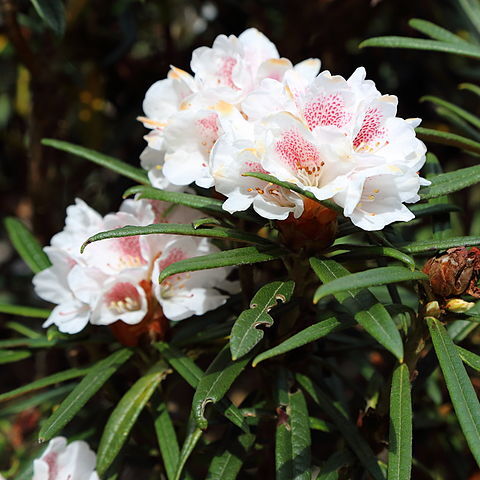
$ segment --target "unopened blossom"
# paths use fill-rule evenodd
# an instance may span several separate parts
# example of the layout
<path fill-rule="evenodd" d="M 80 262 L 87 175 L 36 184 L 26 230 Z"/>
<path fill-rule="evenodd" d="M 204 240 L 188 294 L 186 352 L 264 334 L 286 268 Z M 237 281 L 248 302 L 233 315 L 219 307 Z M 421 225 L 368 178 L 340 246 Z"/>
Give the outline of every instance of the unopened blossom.
<path fill-rule="evenodd" d="M 99 480 L 99 476 L 95 470 L 96 459 L 96 455 L 84 441 L 75 441 L 67 445 L 67 439 L 63 437 L 54 437 L 49 443 L 46 449 L 41 456 L 33 462 L 33 476 L 32 480 Z"/>
<path fill-rule="evenodd" d="M 171 68 L 167 78 L 152 85 L 146 94 L 143 106 L 146 117 L 138 117 L 151 132 L 145 137 L 149 145 L 141 156 L 141 165 L 149 171 L 149 179 L 154 186 L 166 189 L 172 189 L 195 182 L 202 187 L 210 187 L 215 182 L 211 174 L 209 161 L 212 148 L 223 133 L 221 119 L 227 119 L 235 124 L 243 114 L 241 104 L 243 99 L 266 79 L 281 81 L 290 69 L 307 78 L 312 78 L 319 72 L 320 62 L 316 59 L 308 59 L 294 66 L 288 59 L 280 58 L 276 46 L 257 30 L 252 28 L 243 32 L 239 37 L 220 35 L 215 39 L 212 47 L 200 47 L 193 52 L 191 63 L 192 75 L 175 67 Z"/>
<path fill-rule="evenodd" d="M 199 217 L 195 210 L 179 206 L 171 206 L 163 202 L 143 200 L 125 200 L 118 212 L 101 217 L 83 202 L 79 201 L 68 209 L 65 230 L 54 237 L 56 246 L 45 247 L 45 251 L 52 263 L 51 267 L 37 274 L 34 278 L 35 291 L 40 297 L 57 305 L 45 323 L 44 328 L 54 324 L 64 333 L 77 333 L 89 323 L 97 325 L 111 325 L 119 320 L 129 325 L 137 325 L 148 315 L 154 316 L 152 310 L 160 310 L 165 305 L 163 313 L 169 320 L 179 320 L 194 314 L 199 315 L 224 303 L 227 297 L 214 288 L 221 285 L 230 270 L 223 268 L 204 275 L 200 272 L 193 277 L 196 281 L 176 283 L 172 289 L 158 284 L 158 276 L 151 273 L 177 260 L 218 251 L 208 240 L 193 239 L 187 243 L 182 237 L 170 235 L 149 235 L 112 238 L 91 243 L 81 256 L 72 246 L 78 248 L 92 234 L 129 225 L 144 226 L 156 223 L 188 223 Z"/>

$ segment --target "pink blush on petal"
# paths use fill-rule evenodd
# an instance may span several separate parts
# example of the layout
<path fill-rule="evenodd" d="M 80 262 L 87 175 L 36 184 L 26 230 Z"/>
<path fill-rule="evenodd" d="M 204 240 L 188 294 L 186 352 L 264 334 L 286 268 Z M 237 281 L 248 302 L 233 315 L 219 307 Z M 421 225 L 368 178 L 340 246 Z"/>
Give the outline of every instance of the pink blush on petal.
<path fill-rule="evenodd" d="M 236 59 L 232 57 L 226 57 L 223 61 L 218 73 L 219 78 L 217 82 L 234 89 L 238 89 L 234 83 L 232 77 L 234 68 L 237 63 Z"/>
<path fill-rule="evenodd" d="M 359 151 L 367 150 L 373 147 L 372 143 L 374 142 L 381 143 L 385 138 L 386 134 L 386 130 L 381 124 L 383 116 L 377 108 L 370 108 L 366 113 L 361 127 L 353 142 L 354 149 Z"/>
<path fill-rule="evenodd" d="M 49 471 L 48 476 L 48 480 L 56 480 L 59 472 L 57 461 L 58 459 L 58 453 L 54 452 L 49 452 L 43 459 L 48 466 Z"/>
<path fill-rule="evenodd" d="M 141 298 L 136 288 L 133 284 L 126 282 L 119 282 L 112 287 L 104 296 L 104 300 L 110 310 L 117 314 L 123 313 L 126 311 L 130 311 L 139 310 L 141 303 Z"/>

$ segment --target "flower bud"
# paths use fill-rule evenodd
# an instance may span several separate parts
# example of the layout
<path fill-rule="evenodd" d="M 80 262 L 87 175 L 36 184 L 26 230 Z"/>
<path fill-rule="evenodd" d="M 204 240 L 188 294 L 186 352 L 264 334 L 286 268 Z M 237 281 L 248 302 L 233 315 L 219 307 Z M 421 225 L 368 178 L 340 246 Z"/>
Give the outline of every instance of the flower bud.
<path fill-rule="evenodd" d="M 298 218 L 294 218 L 293 213 L 285 220 L 276 222 L 276 225 L 280 232 L 283 242 L 291 249 L 297 251 L 303 248 L 310 252 L 317 252 L 321 251 L 332 244 L 334 240 L 337 227 L 337 213 L 315 201 L 308 198 L 304 198 L 304 213 Z"/>
<path fill-rule="evenodd" d="M 455 299 L 451 299 L 446 303 L 445 308 L 449 311 L 455 313 L 464 313 L 471 309 L 476 304 L 473 302 L 468 302 L 463 300 L 459 298 L 453 298 Z"/>
<path fill-rule="evenodd" d="M 480 268 L 480 250 L 475 247 L 468 249 L 464 247 L 458 247 L 447 250 L 445 254 L 432 258 L 425 264 L 423 270 L 429 277 L 430 284 L 432 289 L 435 294 L 441 297 L 457 296 L 465 293 L 480 298 L 480 290 L 476 285 Z"/>
<path fill-rule="evenodd" d="M 439 318 L 441 312 L 440 307 L 438 301 L 432 301 L 426 304 L 426 315 L 429 316 L 436 318 Z"/>

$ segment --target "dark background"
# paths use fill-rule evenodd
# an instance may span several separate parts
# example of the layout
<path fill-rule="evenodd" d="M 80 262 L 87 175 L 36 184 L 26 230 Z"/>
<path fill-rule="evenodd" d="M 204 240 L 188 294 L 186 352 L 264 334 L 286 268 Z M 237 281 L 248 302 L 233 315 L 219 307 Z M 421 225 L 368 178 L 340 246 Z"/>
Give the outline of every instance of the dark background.
<path fill-rule="evenodd" d="M 454 0 L 267 0 L 225 1 L 165 0 L 160 1 L 122 0 L 116 1 L 71 0 L 66 3 L 67 27 L 61 39 L 45 26 L 28 0 L 0 0 L 0 209 L 2 215 L 14 215 L 24 220 L 43 244 L 47 244 L 51 236 L 63 227 L 66 208 L 78 195 L 103 214 L 118 207 L 123 192 L 132 182 L 86 161 L 40 145 L 42 137 L 64 139 L 138 165 L 146 131 L 135 118 L 142 113 L 143 96 L 152 83 L 165 77 L 170 63 L 188 71 L 192 49 L 203 45 L 210 46 L 218 34 L 239 34 L 248 27 L 257 27 L 276 44 L 281 56 L 288 57 L 295 63 L 309 57 L 320 57 L 323 68 L 348 77 L 356 67 L 363 65 L 382 93 L 396 94 L 399 98 L 399 115 L 403 117 L 423 117 L 425 126 L 449 129 L 429 104 L 418 101 L 425 94 L 437 95 L 478 113 L 478 98 L 469 92 L 460 92 L 456 86 L 463 81 L 478 82 L 480 70 L 476 62 L 442 54 L 378 48 L 359 50 L 358 45 L 364 39 L 380 35 L 421 36 L 408 26 L 408 20 L 413 17 L 430 20 L 462 35 L 475 36 L 472 27 Z M 0 231 L 0 301 L 35 305 L 30 286 L 30 273 L 14 252 L 6 238 L 5 231 Z M 417 454 L 426 465 L 437 462 L 463 461 L 450 452 L 448 436 L 442 436 L 441 451 L 429 450 L 429 436 L 418 432 L 416 438 Z M 434 147 L 446 169 L 478 163 L 478 159 L 447 147 Z M 460 198 L 467 218 L 472 212 L 467 199 Z M 455 435 L 458 427 L 450 426 Z"/>

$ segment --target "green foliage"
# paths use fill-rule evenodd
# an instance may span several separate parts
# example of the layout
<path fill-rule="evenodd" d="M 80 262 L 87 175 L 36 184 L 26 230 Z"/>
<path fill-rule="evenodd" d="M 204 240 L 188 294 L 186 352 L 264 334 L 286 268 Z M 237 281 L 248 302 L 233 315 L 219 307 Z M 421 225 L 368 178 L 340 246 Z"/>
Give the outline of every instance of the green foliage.
<path fill-rule="evenodd" d="M 45 24 L 59 36 L 63 35 L 65 28 L 65 9 L 62 0 L 30 0 L 36 11 Z"/>

